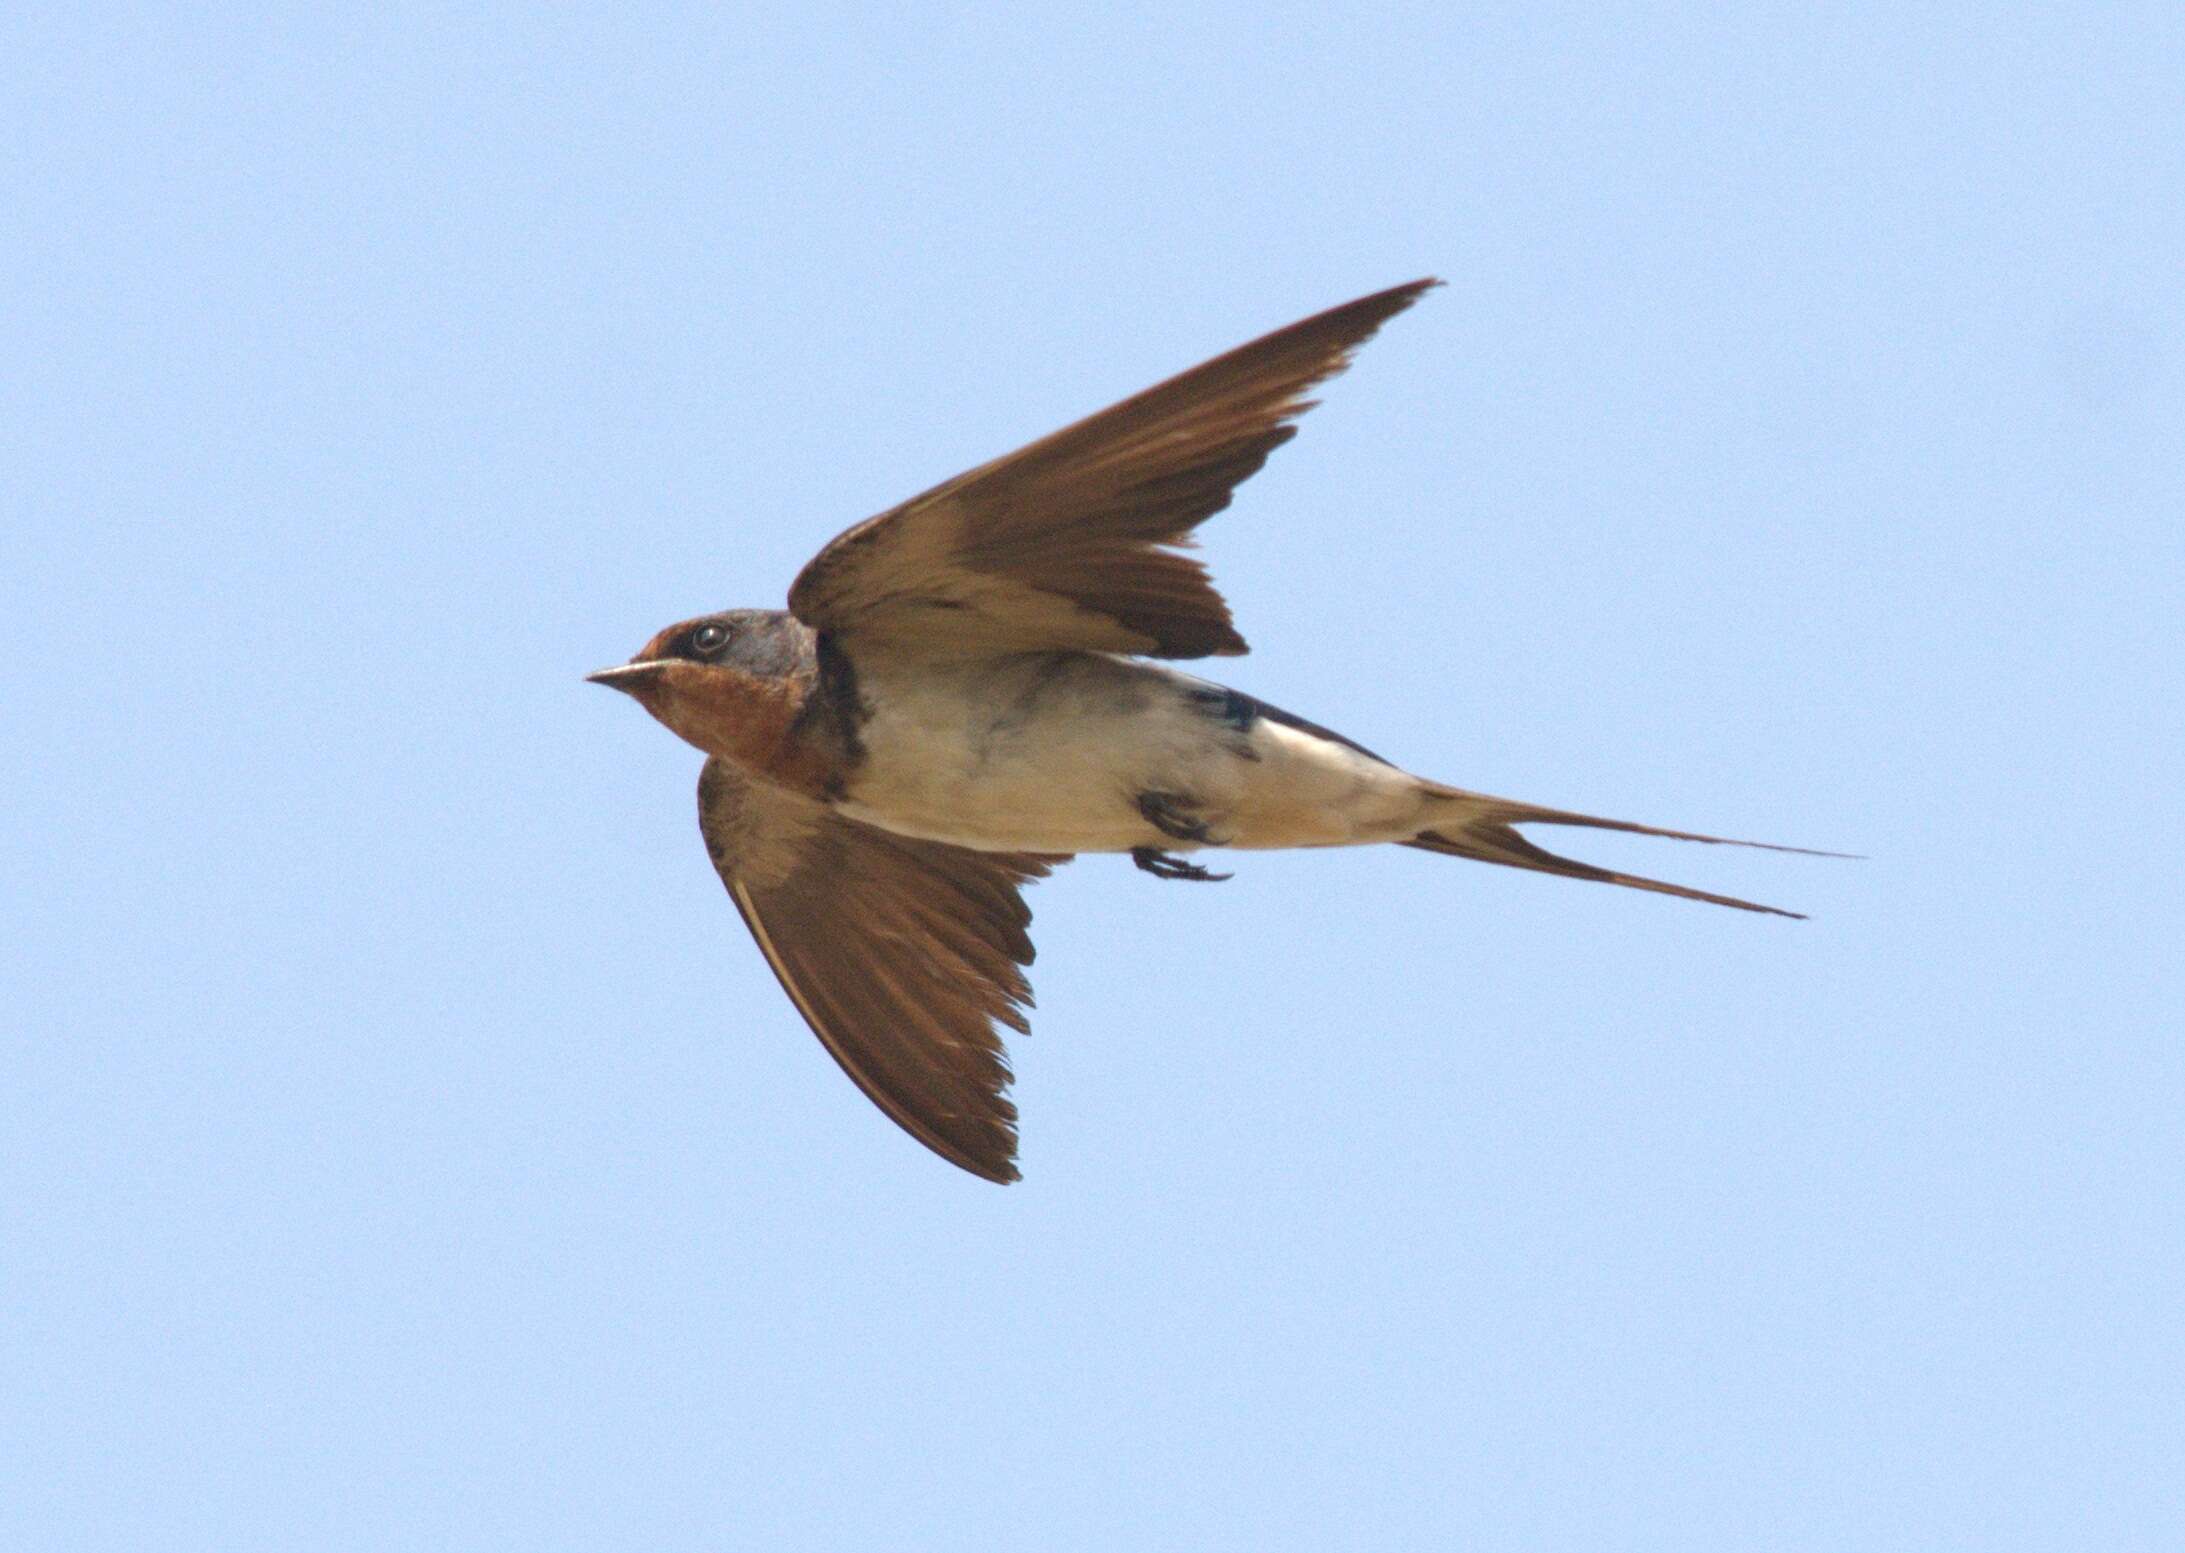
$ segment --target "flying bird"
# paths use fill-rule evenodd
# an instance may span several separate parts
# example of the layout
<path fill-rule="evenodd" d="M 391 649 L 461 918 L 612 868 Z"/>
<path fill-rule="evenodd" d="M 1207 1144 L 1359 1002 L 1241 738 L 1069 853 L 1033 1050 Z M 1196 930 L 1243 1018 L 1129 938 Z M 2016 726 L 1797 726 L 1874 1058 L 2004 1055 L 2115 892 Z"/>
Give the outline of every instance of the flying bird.
<path fill-rule="evenodd" d="M 1160 880 L 1215 881 L 1199 851 L 1389 844 L 1791 917 L 1773 907 L 1567 860 L 1520 836 L 1520 824 L 1576 826 L 1700 842 L 1766 846 L 1542 807 L 1421 779 L 1331 729 L 1162 663 L 1247 651 L 1204 567 L 1178 551 L 1293 432 L 1313 387 L 1342 370 L 1359 345 L 1438 282 L 1428 278 L 1364 297 L 1273 332 L 854 526 L 830 541 L 793 581 L 785 611 L 738 609 L 700 616 L 660 631 L 627 663 L 588 677 L 623 692 L 706 756 L 698 786 L 700 828 L 715 869 L 788 997 L 850 1078 L 903 1129 L 956 1166 L 995 1182 L 1016 1180 L 1016 1117 L 998 1025 L 1026 1033 L 1033 951 L 1021 888 L 1079 853 L 1118 853 Z"/>

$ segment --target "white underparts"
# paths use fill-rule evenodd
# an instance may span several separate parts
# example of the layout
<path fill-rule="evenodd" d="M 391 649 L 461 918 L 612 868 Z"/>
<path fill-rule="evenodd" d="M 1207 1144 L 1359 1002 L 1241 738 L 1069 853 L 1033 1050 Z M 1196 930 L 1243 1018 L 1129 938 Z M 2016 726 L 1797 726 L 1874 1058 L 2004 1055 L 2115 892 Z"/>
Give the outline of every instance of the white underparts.
<path fill-rule="evenodd" d="M 1216 687 L 1156 664 L 1095 654 L 1048 653 L 945 664 L 859 659 L 859 692 L 872 714 L 859 731 L 865 754 L 839 806 L 849 816 L 901 833 L 980 849 L 1054 852 L 1191 851 L 1202 843 L 1177 835 L 1177 813 L 1215 845 L 1257 849 L 1348 845 L 1407 839 L 1423 827 L 1430 799 L 1420 780 L 1330 739 L 1262 717 L 1224 718 Z M 1158 799 L 1170 823 L 1157 827 L 1145 812 L 1148 794 Z"/>

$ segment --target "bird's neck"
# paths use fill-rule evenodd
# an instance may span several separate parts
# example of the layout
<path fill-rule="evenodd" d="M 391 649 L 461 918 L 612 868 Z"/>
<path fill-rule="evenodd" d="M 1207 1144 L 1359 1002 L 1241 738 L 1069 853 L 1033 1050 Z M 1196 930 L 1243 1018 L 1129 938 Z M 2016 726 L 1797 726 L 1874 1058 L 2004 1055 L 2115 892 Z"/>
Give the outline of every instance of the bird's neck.
<path fill-rule="evenodd" d="M 694 663 L 670 668 L 647 705 L 654 715 L 681 738 L 706 753 L 726 758 L 757 778 L 817 798 L 826 798 L 838 787 L 843 760 L 836 741 L 827 737 L 826 720 L 814 714 L 821 686 L 811 674 L 759 675 L 733 666 Z"/>

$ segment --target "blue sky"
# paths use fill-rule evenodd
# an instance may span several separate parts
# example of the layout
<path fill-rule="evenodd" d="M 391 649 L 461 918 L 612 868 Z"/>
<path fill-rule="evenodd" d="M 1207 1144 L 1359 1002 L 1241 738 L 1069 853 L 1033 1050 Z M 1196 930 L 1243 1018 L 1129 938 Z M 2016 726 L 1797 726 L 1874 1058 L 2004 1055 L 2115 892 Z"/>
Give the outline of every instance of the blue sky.
<path fill-rule="evenodd" d="M 2185 22 L 2175 6 L 1610 6 L 833 8 L 20 7 L 0 27 L 0 488 L 6 952 L 0 959 L 0 1541 L 45 1548 L 2175 1548 L 2185 1536 L 2185 1215 L 2180 1212 L 2180 521 L 2185 494 Z M 1443 780 L 1599 813 L 1869 854 L 1850 864 L 1582 835 L 1579 855 L 1811 911 L 1792 924 L 1397 851 L 1248 857 L 1220 888 L 1162 885 L 1116 859 L 1084 859 L 1036 888 L 1039 1015 L 1017 1053 L 1026 1182 L 1000 1191 L 928 1158 L 845 1084 L 770 982 L 697 843 L 693 752 L 581 676 L 692 612 L 773 603 L 826 537 L 904 495 L 1292 317 L 1428 271 L 1449 283 L 1375 342 L 1204 541 L 1254 652 L 1222 675 Z"/>

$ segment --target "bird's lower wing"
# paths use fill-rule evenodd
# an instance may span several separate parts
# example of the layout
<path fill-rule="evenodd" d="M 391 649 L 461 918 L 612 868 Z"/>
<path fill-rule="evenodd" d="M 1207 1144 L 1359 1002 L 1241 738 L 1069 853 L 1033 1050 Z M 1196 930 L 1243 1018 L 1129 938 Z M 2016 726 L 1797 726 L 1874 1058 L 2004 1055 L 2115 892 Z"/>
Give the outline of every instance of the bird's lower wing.
<path fill-rule="evenodd" d="M 701 828 L 716 869 L 782 987 L 838 1064 L 881 1109 L 926 1146 L 966 1170 L 999 1183 L 1017 1179 L 1015 1109 L 1005 1093 L 1011 1077 L 996 1025 L 1026 1032 L 1031 992 L 1022 970 L 1034 957 L 1020 885 L 1045 875 L 1067 858 L 981 852 L 897 836 L 836 815 L 819 803 L 752 779 L 717 756 L 706 763 L 699 784 Z"/>

